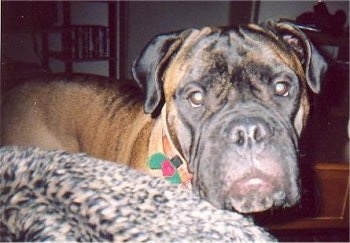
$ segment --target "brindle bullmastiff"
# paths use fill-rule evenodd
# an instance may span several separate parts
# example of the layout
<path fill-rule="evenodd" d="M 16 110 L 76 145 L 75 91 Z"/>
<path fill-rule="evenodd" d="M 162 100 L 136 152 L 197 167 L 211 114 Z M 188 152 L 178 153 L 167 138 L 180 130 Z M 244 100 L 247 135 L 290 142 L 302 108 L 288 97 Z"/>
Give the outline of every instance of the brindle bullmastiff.
<path fill-rule="evenodd" d="M 290 23 L 269 21 L 259 26 L 253 25 L 225 28 L 213 28 L 191 29 L 157 36 L 147 45 L 133 65 L 133 76 L 143 90 L 111 86 L 78 78 L 73 83 L 57 78 L 47 82 L 29 82 L 15 89 L 6 96 L 2 108 L 2 144 L 16 144 L 36 146 L 51 149 L 62 149 L 73 152 L 85 152 L 96 157 L 120 162 L 146 172 L 170 177 L 176 174 L 183 182 L 190 181 L 194 191 L 217 207 L 245 212 L 262 211 L 274 206 L 287 206 L 295 204 L 299 200 L 298 169 L 297 161 L 298 139 L 306 120 L 309 109 L 307 88 L 319 93 L 321 78 L 326 68 L 326 64 L 304 33 Z"/>

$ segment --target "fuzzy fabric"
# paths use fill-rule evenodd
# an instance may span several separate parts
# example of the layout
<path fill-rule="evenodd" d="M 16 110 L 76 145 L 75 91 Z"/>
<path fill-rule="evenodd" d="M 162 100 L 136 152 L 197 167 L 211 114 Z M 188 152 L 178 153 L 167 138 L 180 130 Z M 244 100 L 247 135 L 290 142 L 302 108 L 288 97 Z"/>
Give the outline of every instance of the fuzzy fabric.
<path fill-rule="evenodd" d="M 89 157 L 83 154 L 72 154 L 60 151 L 47 151 L 36 148 L 2 147 L 0 151 L 1 185 L 1 210 L 0 241 L 110 241 L 121 242 L 125 241 L 138 242 L 193 242 L 274 241 L 275 239 L 244 216 L 234 212 L 219 210 L 195 196 L 189 191 L 170 183 L 163 179 L 143 174 L 118 164 Z"/>

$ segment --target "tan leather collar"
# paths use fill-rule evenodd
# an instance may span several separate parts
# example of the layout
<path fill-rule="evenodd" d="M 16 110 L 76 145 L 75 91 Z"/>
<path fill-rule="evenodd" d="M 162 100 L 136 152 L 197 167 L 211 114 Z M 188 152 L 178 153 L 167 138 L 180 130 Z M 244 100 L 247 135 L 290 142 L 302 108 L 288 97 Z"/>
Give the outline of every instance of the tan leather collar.
<path fill-rule="evenodd" d="M 162 108 L 161 117 L 156 122 L 150 138 L 149 155 L 149 160 L 148 162 L 151 169 L 151 174 L 158 176 L 164 177 L 173 183 L 179 183 L 174 181 L 180 180 L 182 185 L 187 188 L 191 188 L 191 183 L 192 175 L 188 171 L 188 166 L 187 162 L 176 148 L 172 142 L 169 135 L 168 127 L 166 123 L 166 105 Z M 151 161 L 154 155 L 163 154 L 165 159 L 155 168 L 150 166 Z M 174 175 L 170 176 L 169 173 L 173 173 L 168 171 L 165 166 L 171 167 L 169 171 L 174 170 Z M 174 177 L 179 177 L 179 179 L 174 179 Z"/>

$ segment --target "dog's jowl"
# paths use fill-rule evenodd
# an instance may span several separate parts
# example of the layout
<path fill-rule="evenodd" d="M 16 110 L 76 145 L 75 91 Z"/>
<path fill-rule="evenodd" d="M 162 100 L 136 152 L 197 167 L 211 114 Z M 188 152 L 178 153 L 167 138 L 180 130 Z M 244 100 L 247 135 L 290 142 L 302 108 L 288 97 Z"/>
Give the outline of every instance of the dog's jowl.
<path fill-rule="evenodd" d="M 29 82 L 15 89 L 6 96 L 2 104 L 2 145 L 17 144 L 62 149 L 73 152 L 85 152 L 96 157 L 120 162 L 146 172 L 167 177 L 170 181 L 191 184 L 193 191 L 217 207 L 242 212 L 253 212 L 266 210 L 274 206 L 291 206 L 299 200 L 298 169 L 298 139 L 307 118 L 309 108 L 307 89 L 317 93 L 320 88 L 320 82 L 327 65 L 302 31 L 289 23 L 269 21 L 259 26 L 253 25 L 225 28 L 215 28 L 191 29 L 157 36 L 148 44 L 134 63 L 133 74 L 141 89 L 125 89 L 119 85 L 107 85 L 96 82 L 78 80 L 69 82 L 56 78 L 48 82 L 39 81 Z"/>

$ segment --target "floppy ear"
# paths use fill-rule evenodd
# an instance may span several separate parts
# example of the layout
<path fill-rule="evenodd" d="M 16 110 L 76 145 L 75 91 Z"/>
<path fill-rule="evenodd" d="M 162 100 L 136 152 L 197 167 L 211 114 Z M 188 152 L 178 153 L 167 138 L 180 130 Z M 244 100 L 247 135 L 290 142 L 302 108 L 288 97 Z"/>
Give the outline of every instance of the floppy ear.
<path fill-rule="evenodd" d="M 134 63 L 132 69 L 132 71 L 134 78 L 137 82 L 146 92 L 146 98 L 144 108 L 145 113 L 149 114 L 154 112 L 162 103 L 164 99 L 163 88 L 163 79 L 162 81 L 163 74 L 170 60 L 181 46 L 185 38 L 190 34 L 192 30 L 186 30 L 184 31 L 171 33 L 157 36 L 148 43 Z"/>
<path fill-rule="evenodd" d="M 271 20 L 265 22 L 262 26 L 264 26 L 276 33 L 278 36 L 282 37 L 285 42 L 290 45 L 295 52 L 299 58 L 303 66 L 305 73 L 307 82 L 309 86 L 314 93 L 319 93 L 323 76 L 327 69 L 327 64 L 324 59 L 319 53 L 311 42 L 305 34 L 296 26 L 289 22 L 278 22 Z"/>

